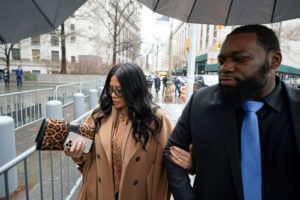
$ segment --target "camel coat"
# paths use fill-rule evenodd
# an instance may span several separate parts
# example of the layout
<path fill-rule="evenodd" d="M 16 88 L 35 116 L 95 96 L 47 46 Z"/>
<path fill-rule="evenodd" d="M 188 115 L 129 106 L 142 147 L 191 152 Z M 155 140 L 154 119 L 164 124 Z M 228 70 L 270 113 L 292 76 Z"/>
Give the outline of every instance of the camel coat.
<path fill-rule="evenodd" d="M 132 135 L 131 121 L 123 132 L 128 135 L 124 151 L 124 155 L 122 163 L 122 171 L 120 183 L 118 200 L 166 200 L 170 198 L 170 194 L 168 191 L 167 177 L 163 163 L 163 151 L 169 137 L 173 128 L 171 122 L 167 116 L 163 113 L 161 109 L 157 109 L 156 115 L 162 120 L 162 126 L 161 130 L 157 136 L 149 140 L 146 146 L 146 151 L 143 150 L 141 143 L 136 143 Z M 94 199 L 103 200 L 115 200 L 112 165 L 112 161 L 111 138 L 113 121 L 117 118 L 117 110 L 113 108 L 110 116 L 102 120 L 101 127 L 96 135 L 93 147 L 90 153 L 84 155 L 84 164 L 78 167 L 83 176 L 82 187 L 78 197 L 79 200 L 90 200 Z M 86 121 L 90 126 L 94 126 L 94 119 L 90 116 Z"/>

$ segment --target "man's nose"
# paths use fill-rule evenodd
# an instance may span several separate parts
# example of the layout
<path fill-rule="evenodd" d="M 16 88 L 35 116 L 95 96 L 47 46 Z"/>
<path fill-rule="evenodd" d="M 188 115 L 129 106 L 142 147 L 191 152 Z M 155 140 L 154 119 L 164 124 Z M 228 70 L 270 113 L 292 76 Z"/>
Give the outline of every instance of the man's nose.
<path fill-rule="evenodd" d="M 235 67 L 235 65 L 231 58 L 227 58 L 221 66 L 220 64 L 220 68 L 221 72 L 225 73 L 228 72 L 233 72 L 235 68 L 234 65 Z"/>

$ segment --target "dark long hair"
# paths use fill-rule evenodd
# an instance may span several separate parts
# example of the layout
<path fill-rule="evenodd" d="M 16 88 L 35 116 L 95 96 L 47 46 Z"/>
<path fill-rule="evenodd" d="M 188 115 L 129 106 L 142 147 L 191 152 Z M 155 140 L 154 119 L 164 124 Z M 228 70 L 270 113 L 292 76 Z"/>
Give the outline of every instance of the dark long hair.
<path fill-rule="evenodd" d="M 155 113 L 158 107 L 152 101 L 151 95 L 148 90 L 147 85 L 146 79 L 144 73 L 138 65 L 129 63 L 119 64 L 113 67 L 109 72 L 105 82 L 104 88 L 100 97 L 99 101 L 100 107 L 94 110 L 92 116 L 98 113 L 102 114 L 94 118 L 95 123 L 96 133 L 97 133 L 101 125 L 101 120 L 107 117 L 111 114 L 112 108 L 112 98 L 110 94 L 109 95 L 110 81 L 112 76 L 115 75 L 120 83 L 123 97 L 124 97 L 128 105 L 128 117 L 131 121 L 133 130 L 132 134 L 136 142 L 142 143 L 144 151 L 146 146 L 146 145 L 150 137 L 158 134 L 161 128 L 161 120 L 157 117 Z"/>

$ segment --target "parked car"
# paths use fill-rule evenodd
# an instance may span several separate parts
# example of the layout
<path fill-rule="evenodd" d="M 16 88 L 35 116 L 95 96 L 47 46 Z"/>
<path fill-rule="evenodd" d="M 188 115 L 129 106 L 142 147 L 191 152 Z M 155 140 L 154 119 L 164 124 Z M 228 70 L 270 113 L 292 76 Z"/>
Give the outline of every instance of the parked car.
<path fill-rule="evenodd" d="M 195 75 L 194 81 L 194 85 L 193 89 L 194 91 L 200 88 L 210 86 L 217 84 L 218 84 L 219 80 L 218 79 L 218 75 Z"/>

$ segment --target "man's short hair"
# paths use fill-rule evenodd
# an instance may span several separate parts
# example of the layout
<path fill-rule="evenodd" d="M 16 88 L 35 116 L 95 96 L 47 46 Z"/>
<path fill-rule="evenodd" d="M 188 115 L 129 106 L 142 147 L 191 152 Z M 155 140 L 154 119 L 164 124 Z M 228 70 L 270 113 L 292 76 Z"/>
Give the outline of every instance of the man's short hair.
<path fill-rule="evenodd" d="M 279 41 L 274 31 L 271 29 L 265 26 L 257 24 L 253 24 L 255 25 L 247 25 L 239 27 L 235 29 L 229 34 L 226 36 L 228 37 L 232 35 L 234 35 L 242 33 L 255 33 L 257 37 L 257 44 L 263 48 L 264 48 L 266 52 L 275 51 L 280 51 L 280 46 Z"/>

